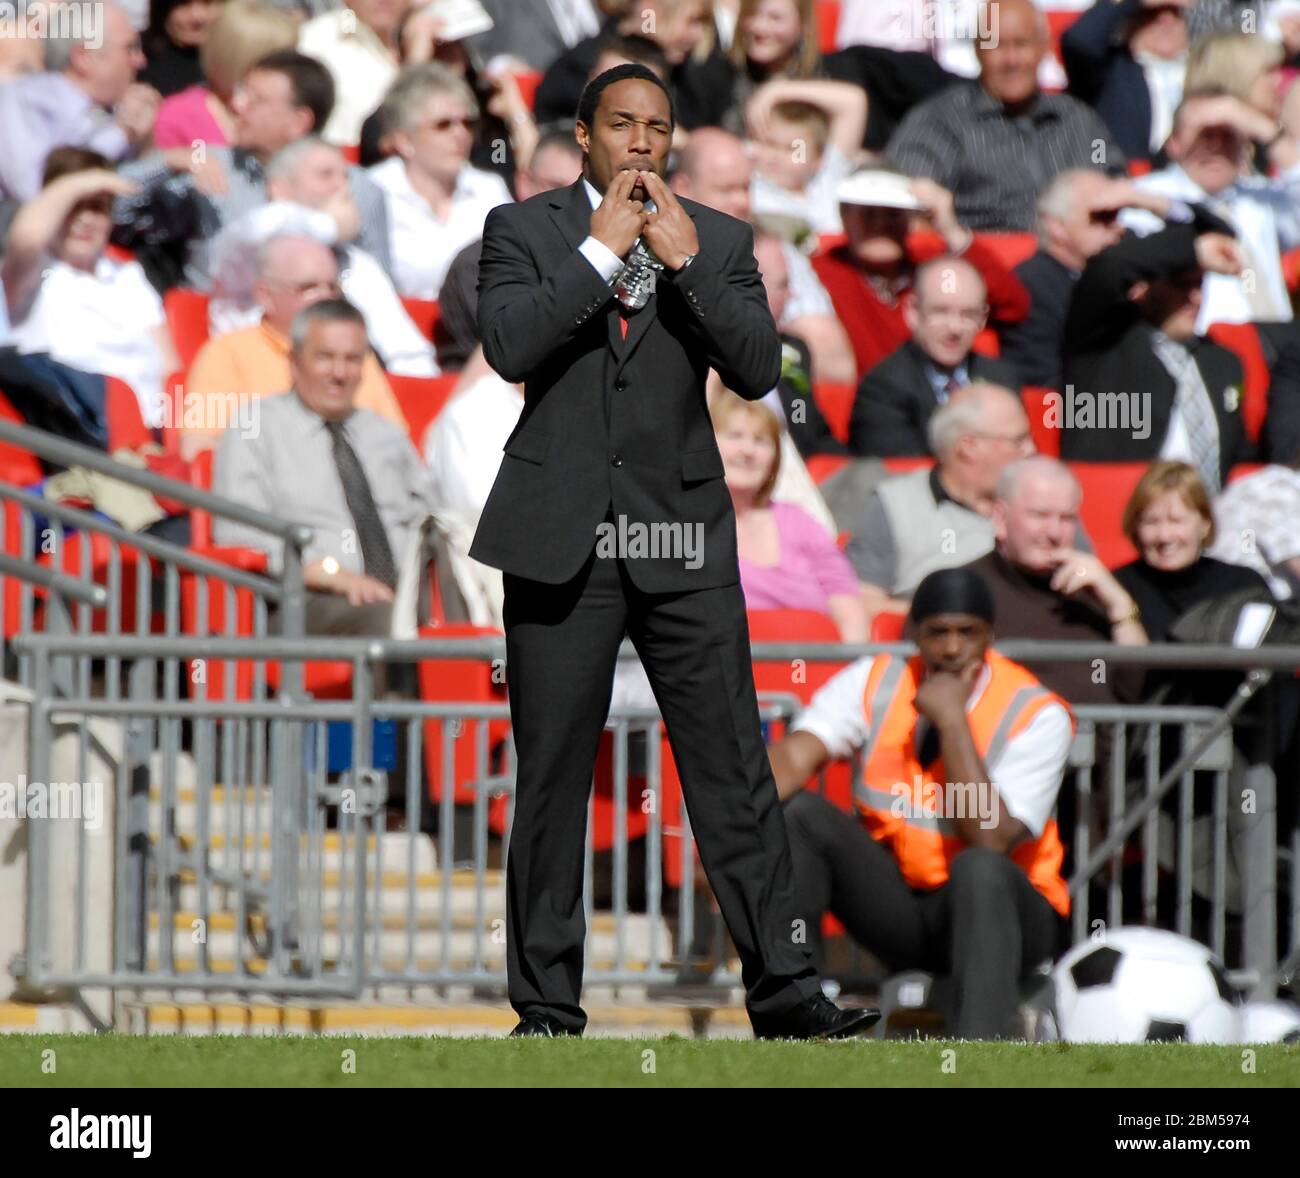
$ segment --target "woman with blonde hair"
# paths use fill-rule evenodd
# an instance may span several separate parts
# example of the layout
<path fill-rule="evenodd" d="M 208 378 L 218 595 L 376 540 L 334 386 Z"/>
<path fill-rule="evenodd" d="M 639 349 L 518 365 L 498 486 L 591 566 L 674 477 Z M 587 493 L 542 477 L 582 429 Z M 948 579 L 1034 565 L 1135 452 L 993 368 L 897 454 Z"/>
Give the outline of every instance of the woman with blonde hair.
<path fill-rule="evenodd" d="M 1141 621 L 1152 642 L 1166 641 L 1176 620 L 1198 603 L 1245 588 L 1267 588 L 1266 582 L 1253 569 L 1220 561 L 1204 554 L 1214 539 L 1215 527 L 1209 495 L 1194 467 L 1183 461 L 1161 460 L 1152 463 L 1139 482 L 1125 508 L 1122 521 L 1123 531 L 1140 554 L 1135 560 L 1115 570 L 1114 575 L 1135 602 L 1141 614 Z"/>
<path fill-rule="evenodd" d="M 253 0 L 229 0 L 209 28 L 198 58 L 207 84 L 191 86 L 163 100 L 155 126 L 154 139 L 158 149 L 189 147 L 197 142 L 218 146 L 233 142 L 235 122 L 231 104 L 235 89 L 249 67 L 270 53 L 295 47 L 297 39 L 297 26 L 286 13 Z"/>
<path fill-rule="evenodd" d="M 742 588 L 748 609 L 798 609 L 824 613 L 833 619 L 844 642 L 864 642 L 868 636 L 868 622 L 856 575 L 832 537 L 810 513 L 790 502 L 773 502 L 773 493 L 780 475 L 783 426 L 777 414 L 763 402 L 747 401 L 726 389 L 712 399 L 710 410 L 736 517 L 738 551 Z"/>

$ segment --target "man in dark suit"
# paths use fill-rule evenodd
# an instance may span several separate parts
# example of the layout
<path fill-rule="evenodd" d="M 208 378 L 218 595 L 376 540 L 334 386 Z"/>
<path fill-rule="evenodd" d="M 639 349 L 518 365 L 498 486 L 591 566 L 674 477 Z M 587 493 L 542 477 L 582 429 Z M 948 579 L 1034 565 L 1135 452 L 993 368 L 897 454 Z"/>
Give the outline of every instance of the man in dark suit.
<path fill-rule="evenodd" d="M 918 268 L 912 296 L 904 306 L 904 316 L 913 336 L 866 374 L 857 391 L 850 419 L 850 450 L 863 457 L 885 457 L 929 454 L 926 429 L 930 417 L 958 389 L 978 380 L 1016 389 L 1019 385 L 1016 372 L 1008 363 L 971 353 L 971 345 L 988 320 L 986 286 L 978 271 L 968 262 L 955 257 L 939 257 Z"/>
<path fill-rule="evenodd" d="M 1190 222 L 1174 224 L 1147 237 L 1129 236 L 1089 260 L 1073 292 L 1066 323 L 1063 357 L 1064 397 L 1048 407 L 1061 431 L 1061 457 L 1066 460 L 1121 462 L 1178 457 L 1196 466 L 1210 495 L 1219 492 L 1232 465 L 1252 458 L 1240 411 L 1243 382 L 1242 365 L 1235 355 L 1195 332 L 1204 272 L 1241 273 L 1241 254 L 1234 240 L 1222 232 L 1223 222 L 1197 206 Z"/>
<path fill-rule="evenodd" d="M 637 648 L 665 720 L 706 873 L 740 956 L 748 1011 L 757 1036 L 810 1038 L 855 1035 L 879 1019 L 879 1011 L 842 1011 L 823 996 L 807 947 L 790 933 L 797 918 L 788 841 L 760 729 L 738 570 L 735 521 L 704 396 L 710 366 L 742 397 L 758 400 L 777 384 L 781 351 L 745 224 L 671 193 L 662 179 L 674 123 L 671 100 L 660 79 L 642 66 L 624 64 L 593 79 L 579 104 L 576 138 L 584 153 L 583 178 L 571 187 L 493 210 L 486 220 L 480 264 L 478 323 L 487 359 L 503 378 L 525 384 L 525 405 L 480 521 L 471 556 L 503 570 L 508 685 L 518 762 L 515 813 L 507 871 L 508 979 L 520 1035 L 581 1034 L 587 1020 L 579 1002 L 585 926 L 581 896 L 587 807 L 598 743 L 607 715 L 618 648 L 626 634 Z M 636 546 L 634 534 L 660 541 Z"/>

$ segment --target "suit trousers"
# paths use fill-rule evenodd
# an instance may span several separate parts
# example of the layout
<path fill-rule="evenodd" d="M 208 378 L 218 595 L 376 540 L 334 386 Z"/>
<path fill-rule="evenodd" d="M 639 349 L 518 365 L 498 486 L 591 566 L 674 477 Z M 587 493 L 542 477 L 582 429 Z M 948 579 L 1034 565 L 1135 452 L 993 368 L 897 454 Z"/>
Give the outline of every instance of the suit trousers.
<path fill-rule="evenodd" d="M 515 1011 L 546 1013 L 571 1030 L 582 1031 L 587 1021 L 580 1004 L 586 926 L 582 898 L 587 810 L 599 740 L 608 714 L 618 648 L 627 634 L 640 656 L 666 724 L 703 866 L 740 957 L 750 1013 L 780 1014 L 821 990 L 810 953 L 794 934 L 795 894 L 787 833 L 760 727 L 741 585 L 651 595 L 637 589 L 620 557 L 599 555 L 594 549 L 576 577 L 557 586 L 506 574 L 504 578 L 508 687 L 517 759 L 515 809 L 507 864 L 508 992 Z"/>
<path fill-rule="evenodd" d="M 1039 964 L 1055 956 L 1062 929 L 1058 915 L 1009 856 L 990 849 L 967 847 L 952 860 L 948 883 L 929 891 L 910 888 L 890 850 L 871 836 L 859 821 L 819 796 L 804 791 L 785 803 L 800 909 L 819 957 L 821 913 L 831 911 L 859 944 L 882 959 L 892 970 L 919 969 L 952 976 L 953 993 L 948 1032 L 962 1039 L 1021 1037 L 1018 1021 L 1019 985 Z"/>

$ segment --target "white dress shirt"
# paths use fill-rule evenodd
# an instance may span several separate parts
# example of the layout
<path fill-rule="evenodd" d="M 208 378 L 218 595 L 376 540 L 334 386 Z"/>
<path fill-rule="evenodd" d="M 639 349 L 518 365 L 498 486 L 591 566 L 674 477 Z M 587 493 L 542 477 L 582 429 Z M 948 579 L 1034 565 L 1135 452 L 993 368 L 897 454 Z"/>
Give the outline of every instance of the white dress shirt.
<path fill-rule="evenodd" d="M 503 447 L 517 423 L 524 405 L 524 397 L 520 389 L 491 372 L 455 394 L 425 433 L 423 452 L 433 485 L 433 500 L 437 511 L 481 511 L 494 484 L 503 456 Z"/>
<path fill-rule="evenodd" d="M 148 425 L 160 425 L 163 408 L 164 360 L 151 330 L 165 323 L 162 302 L 137 262 L 119 262 L 103 256 L 92 271 L 79 270 L 52 258 L 45 259 L 42 283 L 14 321 L 9 342 L 21 353 L 48 353 L 55 361 L 83 371 L 115 377 L 130 385 L 139 400 L 142 417 Z"/>
<path fill-rule="evenodd" d="M 1212 198 L 1177 165 L 1135 179 L 1138 188 L 1189 203 L 1203 203 L 1217 213 L 1219 205 L 1237 230 L 1238 239 L 1254 258 L 1258 288 L 1267 290 L 1276 310 L 1274 317 L 1280 321 L 1291 320 L 1290 299 L 1282 272 L 1281 252 L 1300 245 L 1300 165 L 1272 180 L 1258 176 L 1244 176 Z M 1240 277 L 1207 272 L 1202 287 L 1202 305 L 1195 330 L 1201 335 L 1214 322 L 1243 323 L 1254 319 L 1252 303 Z M 1144 236 L 1165 227 L 1163 220 L 1146 210 L 1126 209 L 1121 214 L 1121 225 Z"/>
<path fill-rule="evenodd" d="M 486 214 L 494 207 L 513 201 L 508 188 L 499 175 L 465 164 L 458 175 L 447 220 L 437 218 L 426 200 L 412 186 L 403 160 L 395 155 L 368 170 L 368 175 L 385 193 L 389 216 L 390 252 L 394 282 L 401 296 L 436 300 L 449 268 L 457 253 L 465 246 L 481 237 Z"/>
<path fill-rule="evenodd" d="M 306 21 L 299 30 L 298 49 L 327 67 L 335 82 L 335 104 L 321 135 L 326 141 L 339 146 L 351 146 L 359 142 L 363 123 L 377 108 L 400 70 L 397 60 L 372 29 L 363 23 L 352 9 L 344 7 Z"/>
<path fill-rule="evenodd" d="M 1009 739 L 1000 755 L 987 765 L 992 782 L 1006 808 L 1036 837 L 1040 836 L 1053 812 L 1073 734 L 1068 714 L 1060 705 L 1053 704 L 1044 707 L 1021 733 Z M 846 759 L 863 746 L 869 734 L 863 703 L 864 692 L 875 658 L 867 656 L 850 664 L 819 689 L 806 709 L 795 720 L 790 730 L 807 732 L 819 739 L 833 759 Z M 978 701 L 991 677 L 986 665 L 966 705 L 968 713 Z"/>

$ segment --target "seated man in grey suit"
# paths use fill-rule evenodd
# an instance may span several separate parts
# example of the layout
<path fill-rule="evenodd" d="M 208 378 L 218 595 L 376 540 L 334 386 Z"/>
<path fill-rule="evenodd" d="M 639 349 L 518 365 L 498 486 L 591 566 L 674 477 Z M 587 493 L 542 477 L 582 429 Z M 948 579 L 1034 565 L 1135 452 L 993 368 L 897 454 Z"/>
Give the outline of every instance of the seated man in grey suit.
<path fill-rule="evenodd" d="M 287 393 L 257 399 L 258 429 L 246 431 L 236 424 L 223 432 L 215 454 L 213 489 L 220 496 L 316 529 L 303 555 L 307 595 L 305 622 L 307 633 L 388 635 L 398 568 L 413 530 L 432 509 L 432 491 L 425 468 L 406 434 L 394 424 L 353 404 L 368 350 L 364 320 L 357 309 L 343 299 L 328 299 L 301 310 L 292 327 L 290 366 L 293 384 Z M 244 525 L 218 519 L 213 526 L 215 543 L 266 550 L 273 572 L 282 564 L 279 542 Z"/>
<path fill-rule="evenodd" d="M 918 470 L 884 480 L 867 499 L 860 521 L 855 528 L 845 552 L 862 582 L 863 599 L 870 616 L 882 611 L 906 613 L 913 590 L 928 572 L 964 564 L 990 551 L 995 543 L 990 519 L 998 478 L 1005 465 L 1034 452 L 1028 419 L 1018 396 L 1005 388 L 979 383 L 959 391 L 931 417 L 927 428 L 937 464 L 929 470 Z"/>
<path fill-rule="evenodd" d="M 930 416 L 957 390 L 978 380 L 1017 389 L 1020 381 L 1010 364 L 970 352 L 972 343 L 987 323 L 988 308 L 985 282 L 971 263 L 956 257 L 939 257 L 918 267 L 911 298 L 903 309 L 912 337 L 866 373 L 858 389 L 850 418 L 849 449 L 863 457 L 919 456 L 929 453 L 926 431 Z"/>

